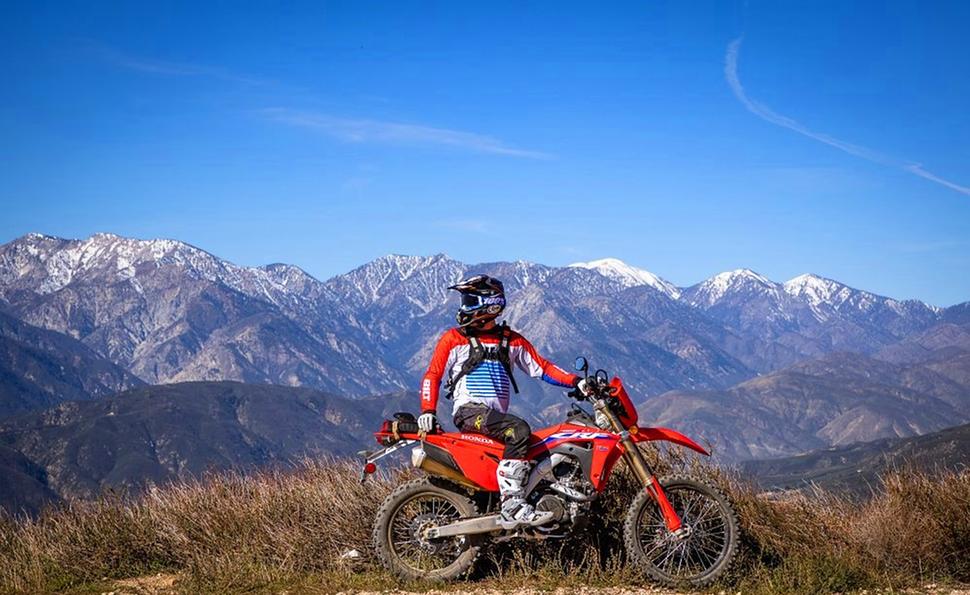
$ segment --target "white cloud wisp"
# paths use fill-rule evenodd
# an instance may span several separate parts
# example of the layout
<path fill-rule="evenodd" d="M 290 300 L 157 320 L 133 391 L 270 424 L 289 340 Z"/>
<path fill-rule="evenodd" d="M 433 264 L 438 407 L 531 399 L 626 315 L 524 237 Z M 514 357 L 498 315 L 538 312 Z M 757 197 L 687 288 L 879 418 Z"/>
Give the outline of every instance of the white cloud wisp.
<path fill-rule="evenodd" d="M 725 59 L 725 78 L 736 98 L 747 110 L 767 122 L 783 127 L 852 155 L 872 162 L 902 170 L 966 195 L 970 195 L 970 187 L 963 186 L 940 177 L 926 170 L 918 163 L 898 160 L 865 147 L 850 143 L 823 133 L 812 131 L 797 121 L 774 111 L 768 107 L 748 97 L 743 87 L 738 74 L 738 64 L 740 47 L 744 37 L 739 37 L 728 44 Z"/>
<path fill-rule="evenodd" d="M 131 55 L 103 45 L 91 44 L 89 47 L 92 52 L 106 62 L 129 70 L 152 74 L 185 77 L 208 77 L 236 83 L 241 83 L 251 85 L 264 85 L 268 82 L 254 77 L 240 75 L 223 69 L 197 64 L 165 61 Z"/>
<path fill-rule="evenodd" d="M 545 153 L 512 147 L 493 137 L 469 132 L 427 126 L 366 119 L 354 119 L 338 117 L 325 114 L 281 108 L 261 110 L 264 115 L 275 121 L 316 131 L 346 142 L 365 143 L 427 145 L 443 146 L 478 152 L 533 159 L 548 159 L 553 156 Z"/>

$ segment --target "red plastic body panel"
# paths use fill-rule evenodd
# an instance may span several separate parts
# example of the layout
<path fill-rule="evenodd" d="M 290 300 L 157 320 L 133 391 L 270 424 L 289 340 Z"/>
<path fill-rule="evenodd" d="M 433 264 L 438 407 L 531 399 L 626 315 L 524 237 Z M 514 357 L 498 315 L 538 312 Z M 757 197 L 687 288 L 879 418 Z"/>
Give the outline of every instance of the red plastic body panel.
<path fill-rule="evenodd" d="M 619 377 L 614 377 L 609 385 L 614 389 L 614 396 L 618 399 L 625 412 L 618 416 L 624 428 L 630 428 L 637 425 L 638 419 L 638 413 L 633 403 L 625 389 L 621 380 Z"/>
<path fill-rule="evenodd" d="M 598 492 L 604 489 L 609 476 L 619 457 L 623 454 L 619 435 L 587 426 L 564 423 L 540 430 L 533 434 L 533 443 L 530 447 L 527 457 L 531 460 L 536 459 L 556 448 L 557 446 L 568 443 L 590 443 L 592 447 L 591 473 L 589 478 L 594 487 Z"/>
<path fill-rule="evenodd" d="M 441 434 L 429 434 L 426 438 L 427 442 L 448 451 L 467 478 L 486 491 L 498 491 L 496 474 L 497 462 L 501 460 L 505 445 L 482 435 L 471 433 L 443 433 Z"/>
<path fill-rule="evenodd" d="M 541 429 L 532 434 L 530 447 L 526 457 L 531 461 L 542 457 L 558 446 L 571 442 L 592 444 L 591 482 L 597 491 L 603 491 L 612 470 L 623 451 L 619 443 L 620 437 L 616 434 L 584 426 L 565 423 Z M 441 433 L 427 435 L 425 441 L 448 451 L 466 477 L 485 491 L 498 492 L 496 475 L 497 465 L 503 454 L 504 444 L 482 435 L 471 433 Z M 417 434 L 401 434 L 401 438 L 415 440 L 419 438 Z M 379 442 L 390 434 L 379 431 L 375 436 Z"/>
<path fill-rule="evenodd" d="M 528 460 L 540 459 L 559 446 L 568 443 L 579 443 L 591 445 L 592 450 L 589 479 L 597 491 L 603 490 L 615 465 L 624 452 L 619 435 L 587 426 L 564 423 L 538 430 L 532 434 L 527 455 Z M 504 452 L 504 444 L 478 433 L 450 433 L 428 434 L 425 438 L 426 442 L 446 450 L 467 478 L 484 491 L 497 492 L 496 468 Z M 709 454 L 704 448 L 683 434 L 667 428 L 636 427 L 630 434 L 632 442 L 668 441 L 691 449 L 705 455 Z M 633 414 L 631 427 L 635 425 L 636 413 L 619 379 L 614 379 L 614 385 L 619 389 L 616 395 Z M 397 439 L 391 435 L 390 424 L 386 423 L 375 436 L 379 444 L 386 445 Z M 398 438 L 419 440 L 418 434 L 401 434 Z"/>
<path fill-rule="evenodd" d="M 651 428 L 645 427 L 638 427 L 636 434 L 631 433 L 631 439 L 635 442 L 658 441 L 668 441 L 691 449 L 703 455 L 709 456 L 709 452 L 690 438 L 674 430 L 666 428 L 658 427 Z"/>

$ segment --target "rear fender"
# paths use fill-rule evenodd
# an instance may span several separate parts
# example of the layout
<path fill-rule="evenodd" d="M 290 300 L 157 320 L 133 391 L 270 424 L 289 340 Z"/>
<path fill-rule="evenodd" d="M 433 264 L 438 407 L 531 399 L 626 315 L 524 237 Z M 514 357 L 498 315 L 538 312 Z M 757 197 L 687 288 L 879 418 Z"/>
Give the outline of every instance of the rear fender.
<path fill-rule="evenodd" d="M 653 441 L 668 441 L 691 449 L 706 456 L 710 456 L 709 452 L 690 438 L 674 430 L 666 428 L 658 427 L 647 428 L 643 427 L 638 427 L 635 433 L 631 431 L 631 439 L 634 443 Z"/>

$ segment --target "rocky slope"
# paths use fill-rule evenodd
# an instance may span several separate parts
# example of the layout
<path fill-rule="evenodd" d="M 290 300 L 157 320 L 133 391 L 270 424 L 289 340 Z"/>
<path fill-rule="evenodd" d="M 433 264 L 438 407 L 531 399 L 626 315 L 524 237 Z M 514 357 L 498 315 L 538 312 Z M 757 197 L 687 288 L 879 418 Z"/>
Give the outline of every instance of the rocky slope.
<path fill-rule="evenodd" d="M 747 363 L 762 372 L 774 370 L 807 357 L 815 357 L 836 351 L 846 351 L 871 354 L 912 334 L 928 328 L 940 320 L 940 310 L 917 301 L 899 301 L 852 288 L 836 281 L 809 274 L 799 276 L 784 283 L 777 283 L 747 268 L 719 274 L 683 291 L 682 299 L 703 311 L 735 332 L 770 348 L 753 350 Z"/>
<path fill-rule="evenodd" d="M 843 403 L 834 409 L 841 417 L 778 429 L 732 454 L 739 457 L 778 455 L 822 445 L 879 436 L 884 432 L 923 431 L 958 409 L 952 386 L 964 386 L 970 377 L 970 353 L 955 342 L 941 348 L 942 338 L 960 335 L 969 309 L 961 305 L 943 311 L 919 302 L 893 300 L 810 274 L 780 284 L 748 269 L 726 272 L 683 290 L 653 274 L 611 258 L 559 268 L 521 261 L 469 265 L 446 257 L 385 256 L 322 283 L 293 266 L 240 267 L 187 244 L 168 240 L 134 240 L 101 233 L 85 240 L 67 240 L 32 233 L 0 247 L 0 298 L 8 303 L 10 313 L 29 324 L 66 334 L 147 383 L 226 380 L 317 388 L 352 397 L 413 391 L 440 333 L 453 323 L 455 303 L 446 286 L 475 271 L 503 278 L 511 301 L 506 318 L 552 360 L 565 364 L 581 353 L 623 379 L 640 402 L 669 391 L 688 391 L 684 402 L 696 402 L 699 416 L 724 407 L 711 421 L 728 440 L 762 424 L 793 423 L 800 395 L 828 391 L 852 370 L 821 366 L 812 374 L 795 367 L 808 358 L 824 363 L 829 354 L 847 352 L 868 356 L 844 361 L 868 371 L 874 358 L 934 375 L 931 385 L 950 380 L 950 392 L 927 392 L 912 378 L 913 386 L 880 380 L 881 369 L 868 378 L 851 377 L 852 391 L 870 395 L 865 409 Z M 535 422 L 557 421 L 566 403 L 556 388 L 525 380 L 515 409 Z M 914 420 L 891 409 L 896 398 L 878 399 L 887 386 L 903 388 L 941 402 Z M 650 401 L 651 412 L 666 419 L 693 423 L 682 406 L 668 396 Z M 738 385 L 751 404 L 731 406 L 703 394 L 734 394 Z M 774 411 L 785 417 L 760 418 L 761 411 Z M 810 383 L 816 388 L 785 389 Z M 53 403 L 37 399 L 33 407 Z"/>
<path fill-rule="evenodd" d="M 148 383 L 223 379 L 328 388 L 352 395 L 402 388 L 406 379 L 377 354 L 370 339 L 336 299 L 329 298 L 324 285 L 295 267 L 280 264 L 257 268 L 238 267 L 184 243 L 167 240 L 140 241 L 101 233 L 85 240 L 67 240 L 32 234 L 0 247 L 0 297 L 9 302 L 12 313 L 29 323 L 70 335 Z"/>

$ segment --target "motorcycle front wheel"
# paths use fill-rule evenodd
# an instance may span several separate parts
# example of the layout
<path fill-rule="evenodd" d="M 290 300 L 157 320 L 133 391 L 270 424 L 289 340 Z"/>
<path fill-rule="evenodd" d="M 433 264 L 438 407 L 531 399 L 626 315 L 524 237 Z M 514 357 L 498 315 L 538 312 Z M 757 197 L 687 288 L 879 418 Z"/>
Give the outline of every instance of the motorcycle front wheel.
<path fill-rule="evenodd" d="M 704 481 L 684 476 L 675 476 L 659 480 L 663 489 L 688 532 L 685 537 L 676 537 L 667 528 L 662 514 L 654 498 L 645 491 L 641 492 L 629 509 L 624 525 L 624 542 L 629 559 L 655 581 L 669 587 L 707 587 L 721 576 L 729 567 L 737 551 L 739 535 L 737 516 L 729 500 L 720 490 Z"/>

